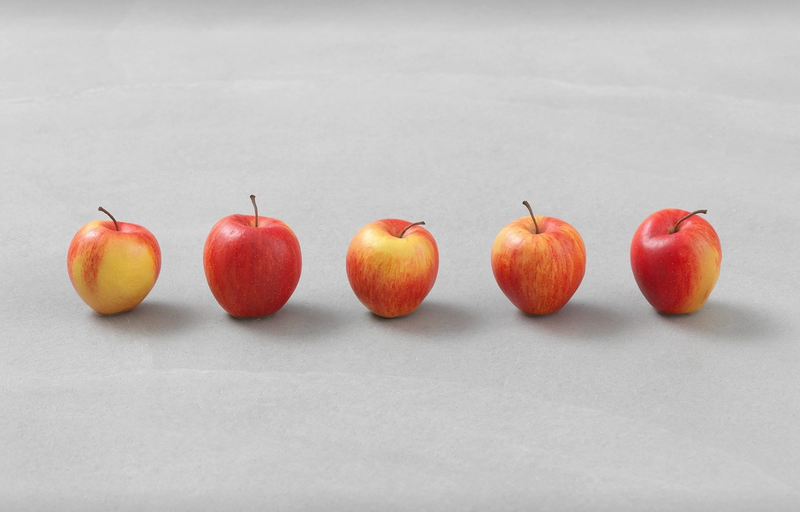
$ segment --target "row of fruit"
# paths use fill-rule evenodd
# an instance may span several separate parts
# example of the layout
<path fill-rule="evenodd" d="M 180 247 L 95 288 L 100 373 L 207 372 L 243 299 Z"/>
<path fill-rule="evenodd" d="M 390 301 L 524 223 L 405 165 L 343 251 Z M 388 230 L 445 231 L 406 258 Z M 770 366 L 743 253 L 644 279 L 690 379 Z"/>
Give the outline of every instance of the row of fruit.
<path fill-rule="evenodd" d="M 275 313 L 289 300 L 299 281 L 302 263 L 299 241 L 291 228 L 278 219 L 259 216 L 255 197 L 250 195 L 255 215 L 229 215 L 213 225 L 204 245 L 203 262 L 209 289 L 222 308 L 234 317 L 259 317 Z M 695 312 L 703 306 L 718 280 L 721 260 L 721 244 L 713 227 L 699 215 L 706 210 L 663 209 L 647 217 L 637 229 L 632 240 L 630 255 L 634 278 L 645 298 L 660 312 L 674 314 Z M 527 201 L 523 202 L 530 214 L 506 225 L 495 238 L 491 252 L 491 267 L 499 287 L 515 306 L 527 314 L 544 315 L 560 310 L 579 288 L 585 272 L 586 252 L 582 237 L 572 225 L 553 217 L 535 216 Z M 439 257 L 435 240 L 422 222 L 384 219 L 366 225 L 355 234 L 346 253 L 346 273 L 356 297 L 374 314 L 389 318 L 410 314 L 420 305 L 433 286 L 438 273 Z M 102 207 L 98 208 L 112 219 L 89 222 L 76 233 L 69 247 L 67 261 L 70 279 L 79 296 L 99 314 L 113 314 L 132 310 L 148 295 L 159 275 L 161 263 L 160 248 L 153 234 L 142 226 L 118 221 Z"/>

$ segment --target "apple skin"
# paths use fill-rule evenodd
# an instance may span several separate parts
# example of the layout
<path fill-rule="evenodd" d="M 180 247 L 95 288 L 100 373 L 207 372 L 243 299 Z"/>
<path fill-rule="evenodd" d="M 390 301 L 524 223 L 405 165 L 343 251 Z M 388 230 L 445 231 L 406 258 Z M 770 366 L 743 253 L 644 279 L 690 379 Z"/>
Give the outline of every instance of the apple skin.
<path fill-rule="evenodd" d="M 400 239 L 403 229 L 412 223 L 399 219 L 383 219 L 368 224 L 359 230 L 352 239 L 346 254 L 346 269 L 349 282 L 357 298 L 374 314 L 386 318 L 408 315 L 418 307 L 433 287 L 438 273 L 439 261 L 438 247 L 431 233 L 420 225 L 411 226 Z"/>
<path fill-rule="evenodd" d="M 586 256 L 584 243 L 578 231 L 568 223 L 552 217 L 536 216 L 539 232 L 535 233 L 535 225 L 530 215 L 511 222 L 500 231 L 494 240 L 491 253 L 491 263 L 494 276 L 501 290 L 518 309 L 529 315 L 547 315 L 560 310 L 576 292 L 585 274 Z"/>
<path fill-rule="evenodd" d="M 84 302 L 100 314 L 108 315 L 132 310 L 146 297 L 153 287 L 160 273 L 161 261 L 160 248 L 154 235 L 144 227 L 132 223 L 118 222 L 119 230 L 115 228 L 114 222 L 110 220 L 98 220 L 87 223 L 74 236 L 69 246 L 67 257 L 67 268 L 73 287 Z"/>
<path fill-rule="evenodd" d="M 633 237 L 630 252 L 632 271 L 637 284 L 645 298 L 657 311 L 667 314 L 682 314 L 696 312 L 705 304 L 719 277 L 721 261 L 721 246 L 719 238 L 711 224 L 697 214 L 683 220 L 674 233 L 670 233 L 670 229 L 689 212 L 681 209 L 663 209 L 648 216 L 637 229 Z"/>
<path fill-rule="evenodd" d="M 288 225 L 277 219 L 260 216 L 256 227 L 255 216 L 234 214 L 221 219 L 212 228 L 206 240 L 203 255 L 204 269 L 209 288 L 220 306 L 232 316 L 243 318 L 254 318 L 269 315 L 281 309 L 292 295 L 299 281 L 302 265 L 300 246 L 297 237 Z"/>

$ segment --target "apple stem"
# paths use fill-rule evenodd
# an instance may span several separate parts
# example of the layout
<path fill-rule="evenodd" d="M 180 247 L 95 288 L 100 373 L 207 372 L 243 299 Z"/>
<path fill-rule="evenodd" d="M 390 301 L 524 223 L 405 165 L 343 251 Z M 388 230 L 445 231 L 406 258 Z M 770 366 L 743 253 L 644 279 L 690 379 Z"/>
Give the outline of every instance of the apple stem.
<path fill-rule="evenodd" d="M 697 210 L 690 213 L 681 218 L 675 225 L 670 228 L 669 233 L 669 234 L 673 234 L 677 231 L 678 227 L 682 222 L 690 217 L 700 213 L 704 214 L 708 213 L 706 209 L 700 209 L 702 210 Z"/>
<path fill-rule="evenodd" d="M 534 223 L 535 229 L 535 234 L 540 234 L 540 230 L 539 229 L 538 224 L 534 215 L 531 207 L 528 201 L 523 201 L 523 206 L 524 204 L 527 208 Z"/>
<path fill-rule="evenodd" d="M 110 217 L 113 222 L 115 226 L 116 231 L 119 231 L 119 227 L 117 222 L 113 215 L 104 208 L 102 206 L 98 207 L 98 211 L 100 211 L 104 213 Z"/>
<path fill-rule="evenodd" d="M 410 228 L 414 226 L 421 225 L 425 225 L 425 221 L 420 221 L 418 222 L 412 223 L 405 227 L 402 231 L 398 237 L 398 238 L 402 238 L 406 231 Z"/>
<path fill-rule="evenodd" d="M 252 203 L 254 208 L 255 214 L 255 227 L 258 227 L 258 208 L 255 199 L 256 196 L 251 194 L 250 197 Z"/>

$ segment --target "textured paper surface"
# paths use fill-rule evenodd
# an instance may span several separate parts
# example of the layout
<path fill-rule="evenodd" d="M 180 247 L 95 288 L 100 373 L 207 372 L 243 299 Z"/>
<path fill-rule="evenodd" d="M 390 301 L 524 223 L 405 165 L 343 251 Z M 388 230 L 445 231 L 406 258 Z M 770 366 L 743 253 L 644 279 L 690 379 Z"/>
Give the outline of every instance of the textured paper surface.
<path fill-rule="evenodd" d="M 800 146 L 800 14 L 779 5 L 684 6 L 571 3 L 560 7 L 537 4 L 200 4 L 119 1 L 105 4 L 6 4 L 0 14 L 0 211 L 3 247 L 0 257 L 0 509 L 118 509 L 455 510 L 796 510 L 800 504 L 800 399 L 797 241 Z M 289 304 L 272 317 L 251 321 L 232 320 L 215 302 L 202 276 L 202 246 L 212 225 L 226 214 L 250 212 L 249 194 L 257 194 L 260 214 L 281 218 L 298 234 L 304 257 L 303 276 Z M 631 235 L 646 215 L 664 207 L 705 208 L 723 243 L 721 278 L 706 307 L 695 315 L 671 318 L 654 313 L 636 288 L 627 259 Z M 497 288 L 488 262 L 492 239 L 505 224 L 526 214 L 524 198 L 542 215 L 559 217 L 579 229 L 587 248 L 587 276 L 571 302 L 555 316 L 534 319 L 518 313 Z M 363 224 L 386 216 L 425 221 L 440 247 L 439 280 L 421 308 L 409 317 L 388 321 L 370 315 L 349 290 L 343 260 L 350 238 Z M 145 225 L 159 239 L 163 255 L 162 276 L 145 302 L 129 314 L 101 318 L 86 307 L 70 287 L 65 260 L 68 243 L 81 225 L 101 216 L 100 204 L 121 220 Z"/>

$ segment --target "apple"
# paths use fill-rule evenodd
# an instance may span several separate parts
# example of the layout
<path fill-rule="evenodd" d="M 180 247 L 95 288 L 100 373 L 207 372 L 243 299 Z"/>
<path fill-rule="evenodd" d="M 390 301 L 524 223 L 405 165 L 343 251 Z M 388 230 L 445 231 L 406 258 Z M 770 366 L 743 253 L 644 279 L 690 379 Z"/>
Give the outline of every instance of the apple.
<path fill-rule="evenodd" d="M 108 315 L 132 310 L 146 297 L 153 287 L 160 273 L 161 255 L 157 240 L 149 230 L 137 224 L 118 222 L 104 207 L 97 208 L 112 219 L 91 221 L 78 230 L 70 243 L 67 256 L 67 268 L 73 287 L 84 302 L 100 314 Z"/>
<path fill-rule="evenodd" d="M 302 265 L 300 246 L 296 235 L 288 225 L 277 219 L 259 216 L 255 196 L 250 195 L 255 215 L 231 215 L 223 218 L 213 226 L 205 242 L 203 256 L 204 269 L 208 285 L 213 295 L 222 308 L 234 317 L 247 318 L 261 317 L 274 313 L 283 307 L 293 293 L 299 281 Z"/>
<path fill-rule="evenodd" d="M 648 302 L 659 312 L 670 314 L 695 313 L 705 304 L 719 277 L 721 260 L 721 247 L 719 238 L 711 224 L 697 214 L 706 214 L 708 210 L 687 211 L 679 209 L 663 209 L 652 214 L 643 221 L 634 234 L 630 252 L 632 270 L 637 285 Z"/>
<path fill-rule="evenodd" d="M 500 231 L 494 240 L 491 253 L 491 263 L 494 276 L 501 290 L 517 308 L 529 315 L 546 315 L 560 310 L 576 292 L 585 274 L 586 253 L 583 241 L 577 230 L 569 224 L 556 218 L 534 215 L 528 201 L 522 201 L 531 215 L 511 222 Z"/>
<path fill-rule="evenodd" d="M 381 317 L 392 318 L 409 314 L 419 306 L 433 287 L 438 273 L 439 261 L 438 247 L 432 235 L 423 226 L 424 222 L 411 223 L 398 219 L 383 219 L 368 224 L 360 229 L 351 240 L 346 256 L 346 269 L 349 282 L 356 296 L 370 311 Z"/>

